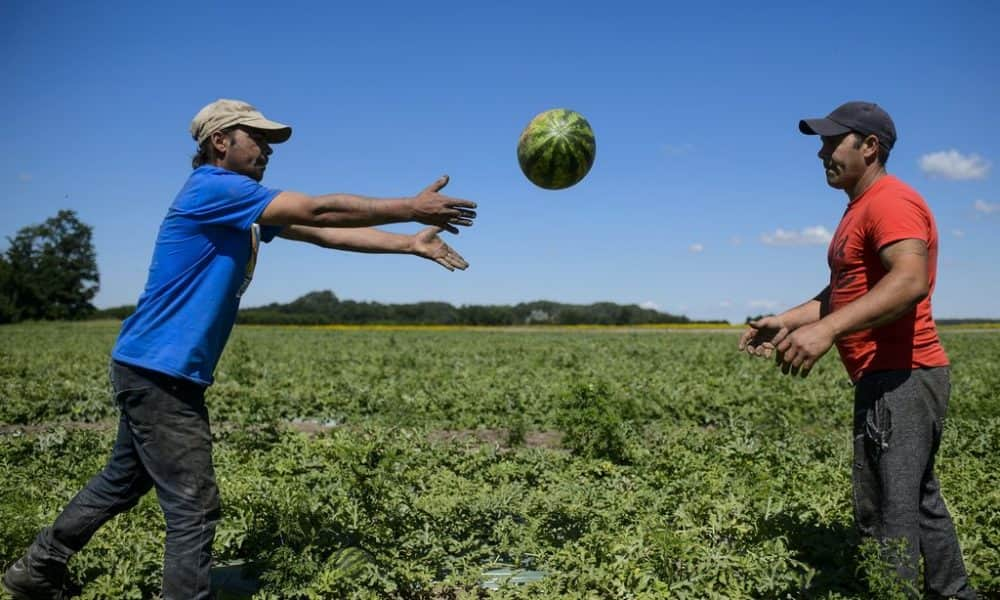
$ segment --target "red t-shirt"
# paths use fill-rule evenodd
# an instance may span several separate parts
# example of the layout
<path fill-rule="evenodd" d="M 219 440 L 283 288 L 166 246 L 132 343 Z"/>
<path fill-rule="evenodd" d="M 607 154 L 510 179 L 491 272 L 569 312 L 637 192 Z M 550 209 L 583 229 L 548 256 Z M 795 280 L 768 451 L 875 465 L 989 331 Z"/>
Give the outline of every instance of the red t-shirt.
<path fill-rule="evenodd" d="M 842 336 L 837 343 L 842 360 L 852 380 L 856 381 L 866 374 L 882 370 L 945 366 L 949 363 L 938 336 L 931 312 L 931 296 L 935 285 L 938 248 L 938 237 L 935 221 L 925 202 L 917 192 L 894 176 L 886 175 L 877 180 L 871 187 L 849 204 L 831 242 L 828 253 L 828 262 L 831 270 L 830 291 L 830 310 L 836 311 L 870 291 L 887 272 L 878 255 L 878 251 L 890 243 L 906 239 L 921 239 L 928 245 L 929 294 L 915 308 L 892 323 Z"/>

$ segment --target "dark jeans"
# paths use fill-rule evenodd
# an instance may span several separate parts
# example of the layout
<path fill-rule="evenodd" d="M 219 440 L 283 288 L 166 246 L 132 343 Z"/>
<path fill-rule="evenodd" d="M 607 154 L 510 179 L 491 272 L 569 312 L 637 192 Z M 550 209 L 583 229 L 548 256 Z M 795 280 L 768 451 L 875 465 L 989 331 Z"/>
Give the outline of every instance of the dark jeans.
<path fill-rule="evenodd" d="M 969 586 L 960 548 L 952 520 L 941 495 L 939 483 L 934 473 L 934 461 L 940 442 L 950 394 L 949 368 L 935 368 L 877 372 L 863 377 L 855 387 L 853 491 L 856 523 L 862 536 L 874 538 L 882 544 L 885 555 L 912 596 L 919 597 L 919 558 L 924 557 L 924 589 L 930 597 L 975 598 L 975 593 Z M 895 551 L 901 542 L 906 542 L 902 552 Z"/>
<path fill-rule="evenodd" d="M 110 459 L 102 472 L 93 477 L 60 514 L 53 525 L 40 533 L 30 551 L 34 560 L 52 563 L 64 563 L 87 543 L 98 528 L 114 516 L 133 507 L 147 491 L 154 487 L 166 520 L 166 541 L 162 587 L 164 600 L 209 599 L 211 548 L 220 511 L 212 459 L 212 440 L 202 387 L 179 379 L 113 362 L 109 371 L 120 416 L 117 437 Z"/>

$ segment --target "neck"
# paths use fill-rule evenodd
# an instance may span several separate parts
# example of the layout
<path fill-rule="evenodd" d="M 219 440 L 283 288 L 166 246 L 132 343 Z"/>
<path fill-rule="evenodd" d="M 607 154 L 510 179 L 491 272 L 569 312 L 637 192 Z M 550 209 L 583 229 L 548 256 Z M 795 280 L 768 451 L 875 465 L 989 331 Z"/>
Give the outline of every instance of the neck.
<path fill-rule="evenodd" d="M 849 201 L 853 201 L 868 189 L 880 178 L 887 174 L 883 165 L 874 164 L 871 168 L 867 169 L 863 176 L 857 182 L 854 186 L 845 190 L 849 198 Z"/>

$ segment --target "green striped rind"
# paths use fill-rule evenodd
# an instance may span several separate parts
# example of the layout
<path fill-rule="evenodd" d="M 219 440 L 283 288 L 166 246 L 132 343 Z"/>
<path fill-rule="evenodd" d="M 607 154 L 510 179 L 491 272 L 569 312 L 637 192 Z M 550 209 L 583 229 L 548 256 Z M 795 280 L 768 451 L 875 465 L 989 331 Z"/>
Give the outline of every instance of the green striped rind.
<path fill-rule="evenodd" d="M 546 111 L 535 116 L 521 134 L 518 145 L 518 161 L 523 172 L 530 181 L 545 189 L 564 189 L 580 181 L 589 171 L 593 164 L 596 153 L 596 144 L 591 126 L 583 116 L 574 111 L 560 108 Z"/>

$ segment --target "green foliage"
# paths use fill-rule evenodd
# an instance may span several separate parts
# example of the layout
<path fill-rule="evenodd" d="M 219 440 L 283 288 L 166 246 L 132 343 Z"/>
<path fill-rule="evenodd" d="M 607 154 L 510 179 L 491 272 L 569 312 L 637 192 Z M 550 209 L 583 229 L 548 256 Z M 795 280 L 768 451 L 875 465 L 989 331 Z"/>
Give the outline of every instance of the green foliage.
<path fill-rule="evenodd" d="M 19 230 L 14 238 L 8 238 L 9 246 L 0 265 L 0 324 L 26 320 L 59 320 L 84 318 L 95 311 L 91 301 L 99 290 L 99 278 L 92 238 L 92 228 L 79 220 L 73 210 L 61 210 L 57 215 L 38 225 L 27 226 Z"/>
<path fill-rule="evenodd" d="M 896 591 L 877 554 L 859 543 L 852 524 L 850 481 L 851 390 L 835 357 L 824 358 L 806 380 L 784 377 L 771 365 L 736 353 L 736 333 L 338 332 L 291 328 L 237 327 L 208 396 L 223 514 L 214 548 L 219 564 L 243 564 L 262 586 L 254 598 L 519 598 L 889 598 Z M 0 555 L 2 565 L 14 559 L 103 464 L 112 445 L 116 415 L 107 392 L 107 357 L 117 330 L 111 323 L 34 323 L 0 327 Z M 1000 465 L 1000 339 L 997 333 L 944 333 L 944 341 L 954 364 L 951 410 L 936 468 L 960 537 L 972 583 L 986 598 L 1000 594 L 1000 492 L 994 482 Z M 70 563 L 73 580 L 83 585 L 81 599 L 151 598 L 158 588 L 165 525 L 152 493 L 134 509 L 110 521 Z M 543 574 L 537 580 L 486 591 L 483 584 L 502 568 Z"/>
<path fill-rule="evenodd" d="M 574 385 L 567 402 L 563 405 L 559 425 L 563 435 L 563 443 L 577 455 L 588 458 L 606 459 L 619 464 L 628 464 L 633 462 L 638 449 L 635 439 L 637 435 L 635 421 L 638 412 L 633 399 L 629 397 L 615 398 L 607 382 L 600 381 L 596 383 L 582 383 Z"/>

